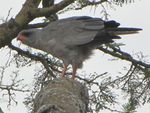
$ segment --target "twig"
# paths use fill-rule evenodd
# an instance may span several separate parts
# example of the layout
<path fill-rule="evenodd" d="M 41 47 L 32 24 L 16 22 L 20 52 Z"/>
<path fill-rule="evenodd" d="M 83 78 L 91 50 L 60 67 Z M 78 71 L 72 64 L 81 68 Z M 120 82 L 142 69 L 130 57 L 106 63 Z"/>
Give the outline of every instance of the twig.
<path fill-rule="evenodd" d="M 46 63 L 50 63 L 48 59 L 47 60 L 39 55 L 32 54 L 28 51 L 24 51 L 21 49 L 12 45 L 11 43 L 9 46 L 9 47 L 14 50 L 16 50 L 19 54 L 27 57 L 33 59 L 31 60 L 40 61 L 41 62 L 48 72 L 48 74 L 49 72 L 51 76 L 55 78 L 56 78 L 56 77 L 49 68 L 49 65 Z"/>
<path fill-rule="evenodd" d="M 99 50 L 103 51 L 103 52 L 113 56 L 121 59 L 124 60 L 131 62 L 132 64 L 141 70 L 146 73 L 150 73 L 150 72 L 147 72 L 149 71 L 145 69 L 150 69 L 150 64 L 145 63 L 141 61 L 135 59 L 129 54 L 120 50 L 121 49 L 114 48 L 110 48 L 113 50 L 109 50 L 108 48 L 101 47 L 98 47 Z"/>
<path fill-rule="evenodd" d="M 103 4 L 101 3 L 108 2 L 108 0 L 104 0 L 96 1 L 93 0 L 92 2 L 88 0 L 83 4 L 81 4 L 81 6 L 77 8 L 75 8 L 75 10 L 79 10 L 87 6 L 89 6 L 92 5 L 90 6 L 96 5 Z"/>
<path fill-rule="evenodd" d="M 90 84 L 92 83 L 97 84 L 97 82 L 93 82 L 98 78 L 101 77 L 107 74 L 107 72 L 106 72 L 104 73 L 103 73 L 99 75 L 98 75 L 92 79 L 90 80 L 83 78 L 82 78 L 79 76 L 76 77 L 80 80 L 82 80 L 87 83 Z"/>
<path fill-rule="evenodd" d="M 21 84 L 23 80 L 24 79 L 18 80 L 17 81 L 18 75 L 18 73 L 16 72 L 12 73 L 16 75 L 12 78 L 11 83 L 12 84 L 6 85 L 0 84 L 0 89 L 5 92 L 7 93 L 3 94 L 3 96 L 8 96 L 8 106 L 12 104 L 11 103 L 12 101 L 16 103 L 17 105 L 17 101 L 15 99 L 15 93 L 13 92 L 29 92 L 29 90 L 27 89 L 23 89 L 28 85 L 22 85 L 21 87 Z"/>
<path fill-rule="evenodd" d="M 10 15 L 10 13 L 12 9 L 11 7 L 8 12 L 8 14 L 6 18 L 5 22 L 7 22 Z"/>

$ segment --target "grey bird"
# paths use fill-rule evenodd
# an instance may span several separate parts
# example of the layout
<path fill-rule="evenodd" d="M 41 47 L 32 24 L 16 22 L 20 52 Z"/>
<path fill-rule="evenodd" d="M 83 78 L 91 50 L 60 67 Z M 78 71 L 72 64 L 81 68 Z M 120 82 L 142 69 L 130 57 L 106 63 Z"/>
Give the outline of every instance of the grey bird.
<path fill-rule="evenodd" d="M 139 30 L 142 30 L 138 28 L 131 28 L 119 27 L 120 24 L 115 21 L 103 21 L 102 19 L 98 18 L 94 18 L 87 16 L 80 16 L 78 17 L 73 17 L 62 19 L 52 22 L 48 25 L 45 27 L 41 29 L 33 29 L 23 30 L 18 34 L 17 39 L 21 41 L 22 43 L 34 48 L 47 52 L 63 61 L 64 67 L 62 71 L 62 77 L 65 77 L 66 71 L 69 64 L 73 65 L 72 66 L 72 79 L 74 79 L 75 78 L 77 69 L 82 67 L 83 62 L 87 59 L 92 55 L 92 51 L 98 47 L 100 45 L 114 42 L 113 39 L 120 39 L 120 35 L 138 33 Z"/>

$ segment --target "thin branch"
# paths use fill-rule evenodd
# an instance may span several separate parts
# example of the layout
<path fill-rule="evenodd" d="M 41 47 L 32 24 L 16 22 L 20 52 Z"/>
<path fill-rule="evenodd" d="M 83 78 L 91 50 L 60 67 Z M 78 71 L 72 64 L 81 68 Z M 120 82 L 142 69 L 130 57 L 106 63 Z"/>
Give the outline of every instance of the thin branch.
<path fill-rule="evenodd" d="M 9 48 L 10 48 L 17 51 L 19 54 L 32 59 L 32 60 L 39 61 L 41 62 L 48 72 L 52 77 L 56 78 L 56 77 L 53 73 L 49 68 L 48 62 L 49 63 L 50 63 L 47 58 L 47 61 L 44 57 L 43 59 L 43 56 L 32 54 L 28 51 L 24 51 L 21 49 L 12 45 L 11 43 L 9 46 Z"/>
<path fill-rule="evenodd" d="M 126 76 L 127 79 L 123 85 L 123 87 L 124 89 L 127 83 L 129 87 L 129 81 L 131 80 L 131 76 L 132 78 L 134 71 L 135 73 L 136 67 L 132 64 L 130 68 L 126 74 L 127 75 L 123 75 Z M 128 77 L 127 78 L 127 76 L 128 76 Z"/>
<path fill-rule="evenodd" d="M 16 86 L 16 88 L 12 86 L 13 85 L 15 85 L 13 84 L 11 85 L 4 85 L 0 85 L 0 89 L 3 90 L 7 90 L 9 93 L 12 89 L 12 91 L 25 92 L 29 92 L 29 90 L 24 90 L 21 88 L 22 89 L 18 89 Z"/>
<path fill-rule="evenodd" d="M 75 10 L 79 10 L 85 7 L 90 6 L 95 6 L 101 4 L 105 2 L 108 2 L 108 0 L 104 0 L 96 1 L 95 0 L 91 1 L 87 0 L 85 3 L 81 4 L 81 6 L 77 8 L 75 8 Z"/>
<path fill-rule="evenodd" d="M 107 72 L 103 73 L 99 75 L 98 75 L 95 77 L 89 80 L 90 79 L 83 78 L 79 76 L 76 76 L 78 79 L 83 81 L 87 83 L 88 84 L 99 84 L 96 82 L 94 82 L 95 80 L 107 74 Z"/>
<path fill-rule="evenodd" d="M 14 72 L 14 74 L 13 72 L 14 76 L 12 76 L 11 82 L 9 82 L 9 85 L 6 85 L 0 84 L 0 88 L 2 92 L 3 91 L 6 93 L 3 93 L 3 96 L 8 96 L 8 106 L 11 105 L 12 101 L 13 102 L 17 104 L 17 101 L 15 99 L 15 95 L 16 97 L 15 92 L 29 92 L 29 90 L 28 89 L 24 89 L 28 86 L 26 85 L 21 85 L 21 84 L 23 80 L 24 79 L 17 80 L 18 76 L 18 72 Z"/>
<path fill-rule="evenodd" d="M 148 74 L 149 73 L 150 74 L 149 70 L 146 69 L 150 69 L 150 64 L 145 63 L 141 61 L 135 59 L 129 54 L 120 50 L 121 49 L 114 48 L 110 48 L 113 50 L 110 50 L 106 48 L 102 47 L 98 47 L 99 50 L 103 51 L 103 52 L 111 55 L 120 59 L 125 60 L 131 62 L 134 66 L 143 71 L 143 72 Z"/>
<path fill-rule="evenodd" d="M 6 18 L 5 22 L 7 22 L 11 12 L 12 8 L 10 8 L 8 12 L 8 14 Z"/>

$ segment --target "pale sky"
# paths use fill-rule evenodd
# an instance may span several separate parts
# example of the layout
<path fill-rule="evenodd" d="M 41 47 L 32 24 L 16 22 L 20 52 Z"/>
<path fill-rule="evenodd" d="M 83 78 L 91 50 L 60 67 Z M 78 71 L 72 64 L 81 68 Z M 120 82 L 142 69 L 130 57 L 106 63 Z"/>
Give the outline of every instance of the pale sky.
<path fill-rule="evenodd" d="M 143 31 L 138 34 L 137 34 L 130 36 L 125 36 L 120 40 L 116 42 L 121 42 L 125 44 L 123 48 L 124 51 L 127 51 L 132 54 L 140 51 L 144 53 L 146 55 L 150 55 L 150 46 L 149 44 L 150 40 L 149 36 L 150 16 L 149 10 L 150 12 L 150 5 L 149 7 L 150 1 L 148 0 L 135 0 L 136 2 L 131 4 L 125 5 L 122 7 L 115 7 L 116 10 L 108 10 L 108 11 L 110 15 L 109 19 L 113 19 L 121 23 L 122 26 L 139 27 L 143 29 Z M 96 51 L 92 58 L 85 62 L 83 68 L 78 72 L 82 72 L 86 71 L 86 73 L 90 73 L 94 72 L 101 73 L 106 72 L 106 71 L 111 73 L 112 75 L 118 73 L 126 63 L 122 62 L 124 61 L 112 62 L 108 61 L 109 57 L 108 56 L 103 54 L 102 52 Z M 5 19 L 7 15 L 10 8 L 12 8 L 11 12 L 10 17 L 15 17 L 15 16 L 19 11 L 21 9 L 22 5 L 25 0 L 3 0 L 0 5 L 0 18 L 4 18 Z M 24 96 L 22 93 L 19 93 L 16 98 L 19 102 L 17 106 L 14 106 L 10 108 L 10 110 L 9 111 L 6 105 L 5 100 L 1 100 L 1 97 L 0 100 L 0 107 L 3 109 L 4 113 L 28 113 L 25 107 L 22 103 Z M 96 9 L 96 12 L 94 8 L 88 8 L 90 9 L 85 9 L 78 12 L 69 12 L 66 14 L 60 15 L 60 18 L 65 17 L 76 16 L 76 15 L 80 16 L 85 15 L 97 17 L 101 17 L 99 12 L 99 8 Z M 149 105 L 145 105 L 145 106 L 139 109 L 137 113 L 142 113 L 140 112 L 149 113 L 150 111 L 150 107 Z M 26 74 L 21 74 L 21 77 L 26 79 L 30 79 L 31 77 L 30 76 L 26 76 Z M 1 52 L 0 54 L 1 60 L 4 61 L 4 56 Z M 101 111 L 101 113 L 111 113 L 108 111 Z M 27 68 L 28 72 L 33 70 Z M 24 68 L 23 73 L 27 72 Z"/>

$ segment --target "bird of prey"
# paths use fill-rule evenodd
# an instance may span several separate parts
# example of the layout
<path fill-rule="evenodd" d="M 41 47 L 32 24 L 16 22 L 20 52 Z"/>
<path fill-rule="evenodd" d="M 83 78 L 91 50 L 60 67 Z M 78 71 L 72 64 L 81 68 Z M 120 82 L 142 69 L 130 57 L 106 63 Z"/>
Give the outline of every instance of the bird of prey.
<path fill-rule="evenodd" d="M 95 18 L 87 16 L 80 16 L 76 17 L 73 17 L 62 19 L 52 22 L 48 25 L 45 27 L 41 29 L 33 29 L 23 30 L 18 34 L 17 39 L 21 41 L 22 43 L 34 48 L 47 52 L 63 61 L 64 67 L 62 71 L 62 77 L 65 77 L 65 75 L 68 65 L 71 64 L 72 66 L 72 79 L 74 79 L 75 78 L 77 69 L 82 67 L 82 63 L 92 55 L 92 51 L 97 47 L 100 45 L 113 42 L 113 39 L 120 39 L 120 35 L 137 33 L 137 32 L 142 29 L 136 28 L 131 28 L 119 27 L 120 24 L 115 21 L 103 21 L 103 20 L 99 18 Z"/>

